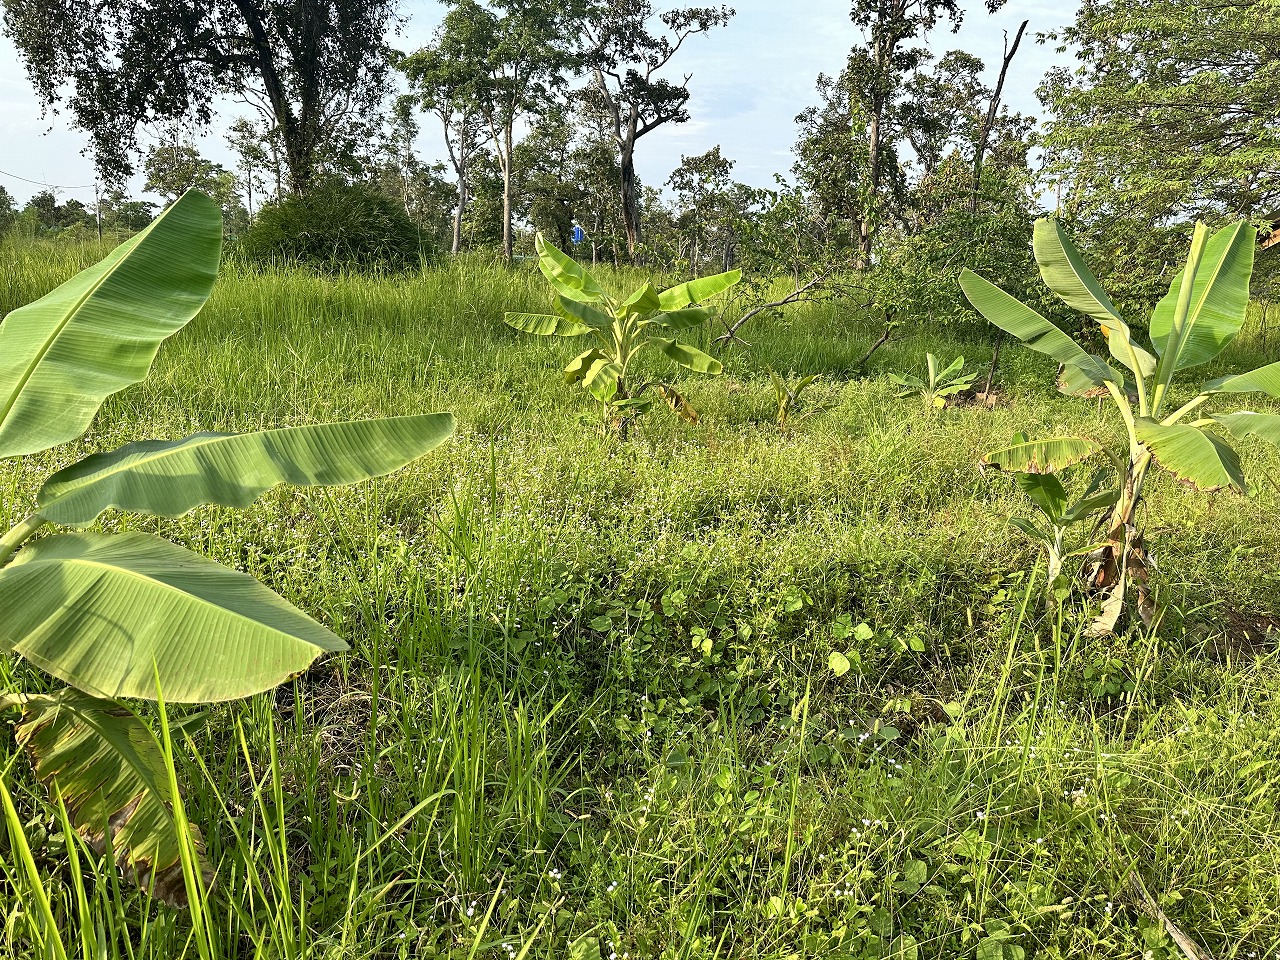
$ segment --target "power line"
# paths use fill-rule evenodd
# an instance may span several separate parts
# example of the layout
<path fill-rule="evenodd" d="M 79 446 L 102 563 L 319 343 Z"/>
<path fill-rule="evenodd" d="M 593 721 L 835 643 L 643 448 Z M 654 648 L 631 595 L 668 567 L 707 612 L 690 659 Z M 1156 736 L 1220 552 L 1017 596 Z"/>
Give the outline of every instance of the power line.
<path fill-rule="evenodd" d="M 95 189 L 97 185 L 82 185 L 74 186 L 56 185 L 34 180 L 4 171 L 0 169 L 0 175 L 8 177 L 28 183 L 41 186 L 52 189 L 68 190 L 89 189 Z"/>

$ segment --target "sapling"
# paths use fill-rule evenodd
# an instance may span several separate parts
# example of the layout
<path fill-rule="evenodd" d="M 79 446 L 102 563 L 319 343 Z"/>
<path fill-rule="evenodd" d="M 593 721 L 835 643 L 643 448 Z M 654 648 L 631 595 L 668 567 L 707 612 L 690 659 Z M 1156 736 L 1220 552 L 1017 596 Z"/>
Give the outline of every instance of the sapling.
<path fill-rule="evenodd" d="M 1079 497 L 1071 499 L 1060 479 L 1053 473 L 1015 472 L 1015 479 L 1019 489 L 1029 497 L 1041 516 L 1036 522 L 1012 517 L 1010 524 L 1043 547 L 1047 557 L 1048 586 L 1053 590 L 1066 559 L 1087 555 L 1099 546 L 1088 541 L 1067 542 L 1072 528 L 1093 523 L 1100 511 L 1113 507 L 1121 495 L 1118 488 L 1105 486 L 1111 470 L 1104 468 L 1095 473 L 1087 487 Z M 1028 442 L 1026 434 L 1015 434 L 1012 442 L 1014 446 Z"/>
<path fill-rule="evenodd" d="M 1148 473 L 1155 464 L 1202 491 L 1247 490 L 1238 453 L 1229 440 L 1254 436 L 1280 445 L 1280 416 L 1247 411 L 1207 412 L 1214 401 L 1226 394 L 1260 393 L 1280 398 L 1280 361 L 1246 373 L 1224 376 L 1199 385 L 1185 401 L 1180 375 L 1217 357 L 1241 331 L 1248 302 L 1256 234 L 1248 223 L 1238 223 L 1212 233 L 1204 224 L 1196 224 L 1186 267 L 1173 278 L 1168 293 L 1155 307 L 1149 326 L 1151 350 L 1143 348 L 1055 219 L 1036 221 L 1033 248 L 1045 284 L 1069 306 L 1096 320 L 1119 369 L 1086 349 L 1041 315 L 968 269 L 959 280 L 968 299 L 989 321 L 1061 364 L 1060 390 L 1076 397 L 1101 391 L 1110 397 L 1123 428 L 1119 436 L 1096 438 L 1073 436 L 1023 442 L 986 454 L 984 463 L 1027 474 L 1050 474 L 1100 453 L 1107 454 L 1117 475 L 1119 494 L 1105 521 L 1103 543 L 1090 554 L 1083 573 L 1089 589 L 1101 600 L 1101 610 L 1091 626 L 1094 634 L 1113 632 L 1124 610 L 1130 586 L 1137 591 L 1137 610 L 1144 623 L 1151 624 L 1156 609 L 1148 588 L 1146 547 L 1137 517 Z"/>
<path fill-rule="evenodd" d="M 720 375 L 722 363 L 702 351 L 674 338 L 677 333 L 695 329 L 718 314 L 714 306 L 694 306 L 727 290 L 740 280 L 740 270 L 691 280 L 659 293 L 649 282 L 621 302 L 605 292 L 585 268 L 538 234 L 535 241 L 540 269 L 556 293 L 556 315 L 505 313 L 505 322 L 519 331 L 537 335 L 590 339 L 594 345 L 574 358 L 564 370 L 565 382 L 580 384 L 601 404 L 603 415 L 625 432 L 626 422 L 651 408 L 653 400 L 644 394 L 653 388 L 678 416 L 695 423 L 699 419 L 696 411 L 670 381 L 633 377 L 632 363 L 651 346 L 678 365 L 698 373 Z"/>
<path fill-rule="evenodd" d="M 184 903 L 188 888 L 180 857 L 186 841 L 175 832 L 169 776 L 156 738 L 124 699 L 163 699 L 171 703 L 213 703 L 260 693 L 298 675 L 323 653 L 348 649 L 345 641 L 254 579 L 150 534 L 84 532 L 107 509 L 175 518 L 206 502 L 242 508 L 279 483 L 335 486 L 389 473 L 439 445 L 454 429 L 450 413 L 285 428 L 246 434 L 200 433 L 179 440 L 135 442 L 87 457 L 57 471 L 33 491 L 34 509 L 0 537 L 0 652 L 14 653 L 67 685 L 50 693 L 0 692 L 0 711 L 20 711 L 15 730 L 39 777 L 64 806 L 74 828 L 99 851 L 110 844 L 114 861 L 164 901 Z M 38 454 L 84 435 L 107 396 L 145 379 L 162 342 L 195 318 L 211 292 L 218 266 L 222 232 L 220 211 L 208 197 L 189 191 L 137 236 L 39 300 L 12 312 L 0 323 L 0 459 Z"/>
<path fill-rule="evenodd" d="M 910 375 L 889 374 L 891 380 L 901 388 L 898 393 L 899 398 L 919 394 L 927 408 L 938 409 L 945 407 L 950 398 L 970 390 L 977 377 L 977 373 L 963 374 L 965 358 L 960 356 L 944 367 L 932 353 L 926 353 L 926 380 Z"/>

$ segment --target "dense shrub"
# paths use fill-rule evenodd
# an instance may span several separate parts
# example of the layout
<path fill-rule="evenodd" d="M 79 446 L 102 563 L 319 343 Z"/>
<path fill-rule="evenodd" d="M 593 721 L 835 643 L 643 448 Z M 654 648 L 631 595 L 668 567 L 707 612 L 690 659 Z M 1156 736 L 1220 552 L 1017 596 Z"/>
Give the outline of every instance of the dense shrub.
<path fill-rule="evenodd" d="M 400 270 L 417 268 L 429 252 L 428 242 L 398 202 L 366 185 L 330 181 L 303 195 L 293 195 L 264 206 L 241 237 L 235 249 L 248 262 L 301 264 L 329 272 L 380 269 Z"/>

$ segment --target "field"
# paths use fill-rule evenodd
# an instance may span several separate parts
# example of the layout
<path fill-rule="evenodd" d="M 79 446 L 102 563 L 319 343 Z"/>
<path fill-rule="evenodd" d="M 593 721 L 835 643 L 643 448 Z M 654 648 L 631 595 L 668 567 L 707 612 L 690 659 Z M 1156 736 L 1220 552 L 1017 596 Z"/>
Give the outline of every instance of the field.
<path fill-rule="evenodd" d="M 461 426 L 448 445 L 389 478 L 335 491 L 278 488 L 245 512 L 205 507 L 175 522 L 108 514 L 107 527 L 151 530 L 254 575 L 351 641 L 353 653 L 328 659 L 272 696 L 169 714 L 187 818 L 202 828 L 219 877 L 210 898 L 187 914 L 152 904 L 67 835 L 6 730 L 0 751 L 41 880 L 35 884 L 0 833 L 0 957 L 239 957 L 664 958 L 1164 958 L 1184 955 L 1138 888 L 1213 958 L 1280 958 L 1280 665 L 1270 614 L 1280 614 L 1280 455 L 1258 443 L 1245 445 L 1253 495 L 1203 495 L 1158 475 L 1145 514 L 1162 616 L 1155 630 L 1091 639 L 1079 603 L 1046 597 L 1043 557 L 1006 523 L 1030 508 L 1008 477 L 977 472 L 977 458 L 1018 431 L 1110 435 L 1119 427 L 1107 407 L 1058 395 L 1051 361 L 1010 345 L 1002 363 L 1000 404 L 937 410 L 896 394 L 885 372 L 919 371 L 926 351 L 984 364 L 991 343 L 984 328 L 910 328 L 855 372 L 879 324 L 835 303 L 756 318 L 724 355 L 725 375 L 679 381 L 703 421 L 693 427 L 655 409 L 626 443 L 602 433 L 589 397 L 558 377 L 573 347 L 524 336 L 502 325 L 503 309 L 545 311 L 551 300 L 536 272 L 463 259 L 406 278 L 328 278 L 227 267 L 205 312 L 163 348 L 152 379 L 111 399 L 85 441 L 0 471 L 8 522 L 27 514 L 33 480 L 86 452 L 141 438 L 451 409 Z M 0 311 L 32 300 L 99 255 L 95 247 L 6 249 Z M 769 369 L 819 375 L 789 426 L 779 429 Z M 1275 352 L 1252 327 L 1205 374 L 1252 368 Z M 21 660 L 1 658 L 0 691 L 49 683 Z M 41 925 L 40 896 L 48 897 L 57 931 Z M 833 673 L 831 654 L 844 653 L 852 669 Z"/>

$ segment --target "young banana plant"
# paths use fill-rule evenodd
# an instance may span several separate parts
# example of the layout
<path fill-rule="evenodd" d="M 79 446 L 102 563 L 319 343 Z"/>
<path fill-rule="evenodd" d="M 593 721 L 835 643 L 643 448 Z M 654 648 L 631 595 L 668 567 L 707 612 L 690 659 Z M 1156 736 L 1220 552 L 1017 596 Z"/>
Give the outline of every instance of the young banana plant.
<path fill-rule="evenodd" d="M 276 484 L 341 485 L 392 472 L 440 444 L 454 430 L 451 414 L 426 415 L 293 427 L 246 434 L 201 433 L 178 440 L 133 442 L 55 471 L 34 493 L 34 509 L 0 538 L 0 653 L 13 653 L 68 685 L 50 694 L 0 690 L 0 712 L 19 711 L 15 734 L 30 756 L 36 775 L 64 805 L 75 829 L 100 851 L 110 843 L 116 864 L 168 903 L 185 903 L 188 894 L 171 807 L 173 798 L 159 745 L 146 724 L 120 698 L 208 704 L 263 692 L 302 672 L 321 654 L 348 649 L 342 639 L 252 578 L 149 534 L 85 532 L 101 514 L 112 509 L 176 518 L 203 503 L 243 508 Z M 139 234 L 38 301 L 9 313 L 0 324 L 0 460 L 34 454 L 78 438 L 88 429 L 106 397 L 145 378 L 161 344 L 198 314 L 212 289 L 220 257 L 221 215 L 214 201 L 189 191 Z"/>
<path fill-rule="evenodd" d="M 1136 515 L 1149 469 L 1155 464 L 1203 491 L 1247 490 L 1238 453 L 1229 441 L 1254 436 L 1280 445 L 1280 415 L 1243 411 L 1206 413 L 1212 401 L 1229 394 L 1261 393 L 1280 398 L 1280 362 L 1202 383 L 1187 400 L 1179 376 L 1217 357 L 1238 334 L 1245 320 L 1256 232 L 1243 222 L 1212 232 L 1203 224 L 1196 225 L 1186 266 L 1172 280 L 1168 294 L 1156 305 L 1149 326 L 1151 349 L 1143 348 L 1055 219 L 1041 219 L 1034 225 L 1034 252 L 1046 285 L 1068 305 L 1097 321 L 1117 366 L 1091 353 L 1041 315 L 971 271 L 964 270 L 959 282 L 968 299 L 990 322 L 1062 364 L 1060 390 L 1071 395 L 1106 393 L 1117 409 L 1124 433 L 1118 442 L 1078 436 L 1029 441 L 986 454 L 985 463 L 1021 473 L 1049 474 L 1105 450 L 1119 474 L 1119 497 L 1111 509 L 1103 545 L 1091 553 L 1084 572 L 1090 589 L 1101 601 L 1101 611 L 1091 627 L 1096 634 L 1112 633 L 1124 611 L 1129 587 L 1136 588 L 1138 614 L 1149 626 L 1156 610 L 1148 589 L 1147 553 Z"/>
<path fill-rule="evenodd" d="M 1010 524 L 1045 548 L 1048 561 L 1048 583 L 1051 589 L 1061 573 L 1064 561 L 1069 558 L 1083 556 L 1095 550 L 1099 545 L 1068 544 L 1067 539 L 1072 527 L 1095 520 L 1099 513 L 1114 506 L 1120 497 L 1120 490 L 1115 487 L 1104 489 L 1110 468 L 1104 468 L 1096 473 L 1083 493 L 1076 500 L 1071 500 L 1062 482 L 1052 473 L 1015 472 L 1017 486 L 1030 498 L 1041 514 L 1039 522 L 1012 518 Z M 1027 443 L 1026 434 L 1016 434 L 1012 442 L 1013 447 Z"/>
<path fill-rule="evenodd" d="M 913 375 L 889 374 L 891 380 L 901 388 L 898 393 L 899 398 L 918 394 L 930 409 L 940 409 L 946 406 L 948 398 L 971 389 L 977 377 L 977 373 L 961 374 L 966 359 L 962 355 L 944 367 L 932 353 L 926 353 L 927 381 Z"/>
<path fill-rule="evenodd" d="M 805 389 L 817 381 L 818 375 L 807 375 L 790 384 L 769 366 L 768 370 L 775 392 L 777 402 L 776 423 L 779 427 L 785 429 L 800 404 L 800 397 Z M 816 410 L 808 410 L 805 415 L 819 412 Z"/>
<path fill-rule="evenodd" d="M 652 346 L 677 364 L 695 372 L 713 375 L 722 373 L 722 363 L 707 354 L 674 338 L 677 333 L 694 329 L 718 315 L 715 307 L 694 305 L 720 294 L 740 281 L 738 270 L 692 280 L 661 292 L 648 283 L 621 302 L 606 293 L 587 270 L 538 234 L 535 241 L 541 271 L 556 292 L 557 315 L 505 313 L 505 322 L 519 331 L 542 336 L 590 337 L 595 345 L 574 358 L 563 372 L 567 383 L 580 383 L 602 406 L 606 419 L 613 417 L 624 426 L 629 417 L 648 411 L 653 401 L 643 394 L 652 386 L 678 416 L 695 423 L 699 419 L 695 410 L 673 385 L 664 381 L 632 380 L 630 366 L 639 353 Z"/>

